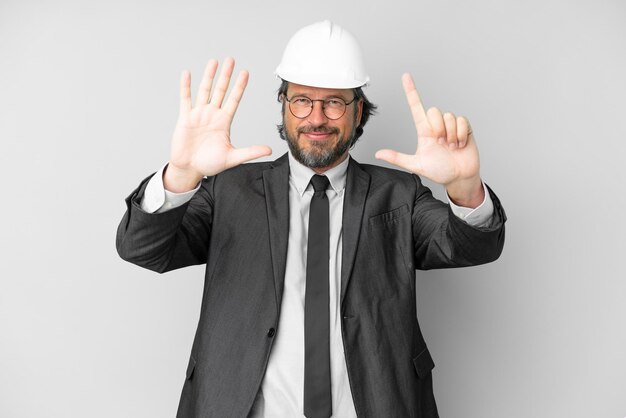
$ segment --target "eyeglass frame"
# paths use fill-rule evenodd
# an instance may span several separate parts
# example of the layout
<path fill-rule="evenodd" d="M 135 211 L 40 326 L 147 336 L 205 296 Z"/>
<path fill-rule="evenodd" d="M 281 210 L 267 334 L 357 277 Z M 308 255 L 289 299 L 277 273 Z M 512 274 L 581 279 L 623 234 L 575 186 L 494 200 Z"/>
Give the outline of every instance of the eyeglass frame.
<path fill-rule="evenodd" d="M 288 107 L 291 114 L 295 117 L 299 119 L 305 119 L 310 116 L 313 111 L 314 105 L 318 101 L 322 102 L 322 111 L 326 118 L 330 120 L 338 120 L 342 118 L 345 114 L 347 110 L 348 105 L 352 104 L 359 98 L 355 95 L 351 101 L 347 102 L 341 97 L 332 97 L 336 100 L 341 100 L 344 104 L 344 111 L 339 117 L 335 118 L 331 118 L 326 114 L 325 109 L 325 102 L 331 99 L 312 99 L 306 96 L 307 95 L 297 94 L 289 98 L 285 95 L 283 95 L 284 99 L 288 102 Z M 308 114 L 302 117 L 296 116 L 291 107 L 291 100 L 297 97 L 301 97 L 306 99 L 311 102 L 310 110 Z"/>

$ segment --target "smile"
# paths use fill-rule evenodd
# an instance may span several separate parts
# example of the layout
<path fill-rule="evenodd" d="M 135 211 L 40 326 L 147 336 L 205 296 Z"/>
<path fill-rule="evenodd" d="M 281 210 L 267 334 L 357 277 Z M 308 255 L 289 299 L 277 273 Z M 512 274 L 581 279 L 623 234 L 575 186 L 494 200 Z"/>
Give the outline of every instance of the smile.
<path fill-rule="evenodd" d="M 308 132 L 306 133 L 302 133 L 310 140 L 317 141 L 324 140 L 328 139 L 332 134 L 330 133 L 312 132 Z"/>

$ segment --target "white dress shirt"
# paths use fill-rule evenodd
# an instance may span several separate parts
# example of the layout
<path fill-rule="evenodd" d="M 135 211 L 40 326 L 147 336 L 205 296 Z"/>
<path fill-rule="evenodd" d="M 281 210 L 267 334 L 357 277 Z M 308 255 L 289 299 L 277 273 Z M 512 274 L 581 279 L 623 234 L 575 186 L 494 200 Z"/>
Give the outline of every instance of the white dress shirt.
<path fill-rule="evenodd" d="M 289 178 L 289 229 L 286 268 L 280 318 L 276 335 L 261 388 L 257 395 L 250 417 L 257 418 L 303 417 L 304 363 L 304 311 L 309 210 L 314 188 L 308 183 L 315 172 L 297 161 L 289 154 L 290 173 Z M 325 172 L 330 182 L 330 187 L 326 192 L 329 202 L 329 228 L 330 232 L 329 279 L 330 347 L 332 411 L 334 417 L 348 418 L 356 417 L 345 361 L 341 331 L 340 304 L 343 200 L 345 191 L 348 158 L 337 166 Z M 150 213 L 165 211 L 181 205 L 190 200 L 199 187 L 187 193 L 173 193 L 164 189 L 162 179 L 163 167 L 148 183 L 141 205 L 143 210 Z M 451 207 L 456 216 L 475 226 L 483 226 L 490 222 L 493 211 L 493 204 L 485 186 L 485 201 L 476 209 L 459 207 L 450 202 Z"/>

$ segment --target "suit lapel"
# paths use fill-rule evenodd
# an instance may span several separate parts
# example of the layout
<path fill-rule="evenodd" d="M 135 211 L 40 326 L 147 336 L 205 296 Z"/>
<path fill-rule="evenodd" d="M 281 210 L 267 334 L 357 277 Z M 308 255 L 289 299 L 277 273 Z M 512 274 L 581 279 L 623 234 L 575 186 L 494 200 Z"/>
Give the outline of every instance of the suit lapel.
<path fill-rule="evenodd" d="M 357 162 L 350 158 L 347 174 L 344 202 L 343 207 L 342 236 L 342 256 L 341 279 L 341 301 L 342 307 L 346 291 L 353 267 L 362 223 L 365 202 L 369 187 L 370 181 L 370 176 L 363 170 Z"/>
<path fill-rule="evenodd" d="M 279 157 L 269 169 L 263 171 L 263 181 L 265 193 L 265 198 L 268 217 L 270 248 L 272 261 L 277 307 L 277 311 L 280 312 L 281 301 L 283 292 L 288 240 L 289 224 L 289 167 L 287 153 L 280 158 Z"/>

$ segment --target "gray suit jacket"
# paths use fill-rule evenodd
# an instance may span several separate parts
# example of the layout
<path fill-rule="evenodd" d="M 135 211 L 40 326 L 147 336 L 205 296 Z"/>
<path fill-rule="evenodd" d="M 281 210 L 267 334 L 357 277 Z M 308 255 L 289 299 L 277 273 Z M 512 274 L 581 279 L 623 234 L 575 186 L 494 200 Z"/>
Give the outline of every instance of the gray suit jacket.
<path fill-rule="evenodd" d="M 199 191 L 184 206 L 159 214 L 146 214 L 139 205 L 147 179 L 127 198 L 127 211 L 118 228 L 117 249 L 123 259 L 160 273 L 190 265 L 207 263 L 201 313 L 179 406 L 178 417 L 247 417 L 264 376 L 279 319 L 285 270 L 288 234 L 288 160 L 285 155 L 276 161 L 245 164 L 204 180 Z M 416 316 L 415 270 L 475 265 L 496 260 L 503 247 L 505 214 L 496 196 L 492 193 L 495 210 L 492 227 L 475 228 L 458 219 L 445 204 L 435 199 L 417 176 L 376 166 L 359 164 L 350 159 L 344 200 L 341 287 L 341 308 L 343 339 L 348 375 L 358 417 L 438 417 L 433 395 L 431 373 L 434 363 L 424 341 Z"/>

